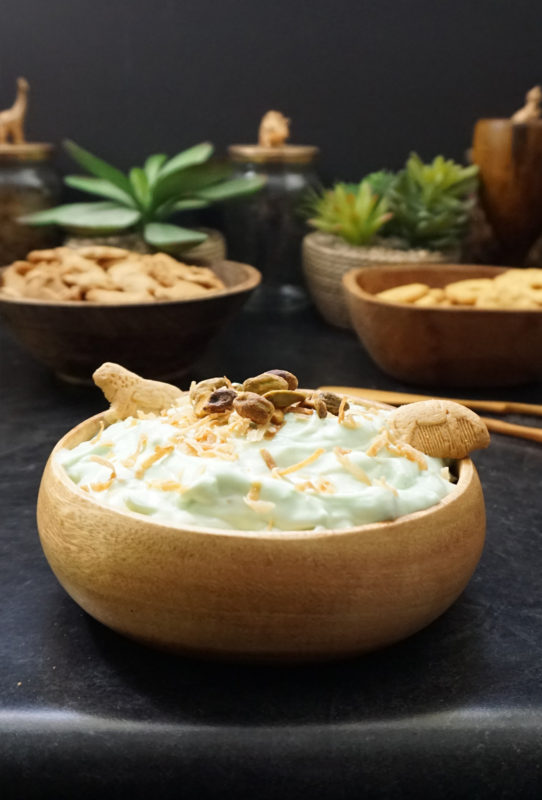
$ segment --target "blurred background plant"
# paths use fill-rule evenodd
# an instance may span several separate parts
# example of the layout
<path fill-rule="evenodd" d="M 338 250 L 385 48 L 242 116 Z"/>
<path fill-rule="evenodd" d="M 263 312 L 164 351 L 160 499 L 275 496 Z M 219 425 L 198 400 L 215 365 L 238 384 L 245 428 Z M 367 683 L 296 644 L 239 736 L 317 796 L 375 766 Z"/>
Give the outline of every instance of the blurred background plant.
<path fill-rule="evenodd" d="M 377 194 L 368 180 L 364 180 L 357 184 L 336 183 L 332 189 L 325 190 L 321 193 L 315 193 L 309 200 L 309 212 L 313 214 L 307 221 L 314 227 L 324 232 L 339 236 L 347 242 L 357 246 L 370 244 L 379 230 L 390 220 L 389 205 L 386 196 Z"/>
<path fill-rule="evenodd" d="M 412 153 L 407 161 L 405 167 L 389 185 L 386 195 L 389 201 L 393 216 L 386 231 L 387 235 L 398 237 L 409 248 L 421 247 L 430 250 L 448 251 L 459 246 L 467 231 L 470 213 L 474 205 L 478 180 L 478 169 L 475 165 L 464 167 L 439 155 L 430 164 L 425 164 L 416 153 Z"/>
<path fill-rule="evenodd" d="M 230 200 L 258 191 L 266 181 L 261 177 L 231 178 L 232 168 L 229 164 L 211 160 L 215 148 L 208 142 L 198 144 L 169 159 L 165 154 L 154 154 L 149 156 L 142 167 L 134 167 L 126 174 L 71 141 L 67 141 L 64 146 L 73 159 L 91 174 L 87 176 L 69 175 L 63 179 L 68 186 L 107 199 L 95 202 L 71 203 L 24 216 L 20 221 L 35 226 L 57 225 L 74 235 L 99 236 L 137 232 L 146 244 L 156 249 L 177 252 L 204 242 L 208 236 L 204 232 L 184 227 L 169 221 L 180 213 L 207 208 L 212 204 Z"/>
<path fill-rule="evenodd" d="M 366 176 L 359 184 L 337 183 L 332 188 L 313 195 L 308 202 L 309 224 L 320 230 L 340 237 L 350 244 L 360 246 L 373 244 L 377 240 L 385 246 L 400 249 L 421 248 L 434 251 L 449 251 L 458 247 L 466 233 L 471 210 L 474 205 L 478 180 L 478 168 L 474 166 L 465 167 L 440 155 L 429 163 L 424 163 L 417 154 L 412 153 L 401 171 L 395 173 L 385 170 L 374 172 Z"/>

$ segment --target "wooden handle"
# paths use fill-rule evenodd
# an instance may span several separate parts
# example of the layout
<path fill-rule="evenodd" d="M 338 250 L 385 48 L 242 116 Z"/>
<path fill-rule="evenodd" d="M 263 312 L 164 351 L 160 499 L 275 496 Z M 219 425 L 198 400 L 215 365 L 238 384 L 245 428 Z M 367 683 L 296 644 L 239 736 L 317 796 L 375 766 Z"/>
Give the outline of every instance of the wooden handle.
<path fill-rule="evenodd" d="M 542 443 L 542 428 L 536 428 L 519 425 L 492 418 L 481 417 L 490 431 L 498 433 L 522 438 L 533 441 Z"/>
<path fill-rule="evenodd" d="M 357 387 L 335 386 L 322 386 L 321 390 L 333 392 L 337 394 L 344 394 L 359 395 L 367 399 L 394 405 L 399 405 L 426 400 L 433 396 L 361 388 Z M 452 400 L 474 410 L 500 414 L 509 414 L 514 413 L 535 416 L 542 416 L 542 405 L 504 401 L 494 401 L 448 398 L 436 398 L 446 400 Z"/>

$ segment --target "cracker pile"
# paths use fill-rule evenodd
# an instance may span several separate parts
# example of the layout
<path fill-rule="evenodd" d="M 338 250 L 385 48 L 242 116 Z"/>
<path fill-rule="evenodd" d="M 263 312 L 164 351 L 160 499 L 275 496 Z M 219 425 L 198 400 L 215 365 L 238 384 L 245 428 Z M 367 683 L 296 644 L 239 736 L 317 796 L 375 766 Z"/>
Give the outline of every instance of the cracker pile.
<path fill-rule="evenodd" d="M 542 269 L 530 268 L 532 269 L 510 269 L 494 278 L 472 278 L 451 283 L 442 288 L 432 288 L 422 283 L 413 283 L 394 287 L 379 293 L 375 297 L 394 303 L 405 303 L 417 306 L 433 306 L 442 307 L 461 306 L 485 309 L 501 309 L 542 310 Z"/>
<path fill-rule="evenodd" d="M 18 299 L 28 298 L 55 302 L 62 301 L 82 301 L 110 305 L 164 301 L 185 300 L 226 289 L 224 283 L 211 269 L 183 264 L 165 253 L 141 254 L 119 248 L 106 246 L 90 246 L 77 249 L 65 247 L 30 252 L 25 261 L 16 261 L 4 270 L 0 287 L 0 296 Z"/>

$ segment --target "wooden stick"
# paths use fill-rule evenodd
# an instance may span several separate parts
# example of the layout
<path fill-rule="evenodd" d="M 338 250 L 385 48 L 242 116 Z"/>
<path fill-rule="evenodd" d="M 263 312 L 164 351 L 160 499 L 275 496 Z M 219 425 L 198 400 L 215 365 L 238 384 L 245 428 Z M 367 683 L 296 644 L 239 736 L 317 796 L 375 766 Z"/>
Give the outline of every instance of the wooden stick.
<path fill-rule="evenodd" d="M 489 430 L 493 432 L 504 434 L 542 443 L 542 428 L 534 428 L 510 423 L 496 419 L 481 417 Z"/>
<path fill-rule="evenodd" d="M 398 405 L 425 400 L 435 396 L 414 394 L 343 386 L 321 386 L 321 390 L 333 392 L 337 394 L 344 394 L 359 395 L 364 398 L 393 405 Z M 440 399 L 453 400 L 473 410 L 499 414 L 510 414 L 514 413 L 535 416 L 542 416 L 542 405 L 504 401 L 475 400 L 451 398 L 438 398 Z"/>

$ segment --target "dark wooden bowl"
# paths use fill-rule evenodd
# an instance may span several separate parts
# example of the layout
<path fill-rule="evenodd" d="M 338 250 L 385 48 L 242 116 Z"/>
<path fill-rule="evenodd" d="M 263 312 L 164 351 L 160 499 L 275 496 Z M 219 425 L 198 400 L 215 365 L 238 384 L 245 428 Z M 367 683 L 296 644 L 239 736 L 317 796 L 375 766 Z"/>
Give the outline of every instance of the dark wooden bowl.
<path fill-rule="evenodd" d="M 493 277 L 506 269 L 479 265 L 381 266 L 351 270 L 342 278 L 353 325 L 362 343 L 372 358 L 383 371 L 402 381 L 423 385 L 484 387 L 513 385 L 542 379 L 542 310 L 517 310 L 479 309 L 464 307 L 421 307 L 384 301 L 373 295 L 394 286 L 416 282 L 426 283 L 432 287 L 442 287 L 451 282 L 470 278 Z"/>
<path fill-rule="evenodd" d="M 188 300 L 115 306 L 82 302 L 51 302 L 36 300 L 19 300 L 0 297 L 0 315 L 13 335 L 28 352 L 51 368 L 62 378 L 74 382 L 88 382 L 96 368 L 105 361 L 115 361 L 145 377 L 165 379 L 183 375 L 203 353 L 210 341 L 240 309 L 261 280 L 261 273 L 251 266 L 233 261 L 222 261 L 211 267 L 226 285 L 227 290 Z"/>

